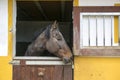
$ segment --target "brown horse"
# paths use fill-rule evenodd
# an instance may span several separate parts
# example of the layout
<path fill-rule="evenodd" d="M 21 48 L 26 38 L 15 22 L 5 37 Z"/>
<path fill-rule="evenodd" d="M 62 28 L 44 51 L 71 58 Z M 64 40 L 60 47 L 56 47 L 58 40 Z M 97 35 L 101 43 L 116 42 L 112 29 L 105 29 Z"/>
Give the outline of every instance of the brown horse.
<path fill-rule="evenodd" d="M 36 39 L 36 40 L 29 45 L 27 50 L 25 54 L 25 56 L 39 56 L 43 54 L 44 50 L 47 50 L 51 53 L 61 58 L 62 58 L 62 60 L 66 63 L 71 62 L 72 54 L 70 49 L 66 43 L 66 42 L 63 37 L 63 36 L 59 30 L 58 25 L 59 24 L 55 21 L 53 24 L 48 26 Z"/>

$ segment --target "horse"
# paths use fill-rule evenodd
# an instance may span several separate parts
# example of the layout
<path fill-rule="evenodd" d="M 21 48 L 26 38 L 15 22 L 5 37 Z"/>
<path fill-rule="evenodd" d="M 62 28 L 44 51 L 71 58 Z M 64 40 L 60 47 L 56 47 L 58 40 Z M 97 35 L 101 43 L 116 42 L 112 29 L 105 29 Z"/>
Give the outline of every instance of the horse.
<path fill-rule="evenodd" d="M 25 56 L 39 56 L 45 53 L 43 52 L 46 50 L 51 53 L 61 58 L 64 62 L 65 63 L 73 62 L 72 61 L 72 53 L 63 36 L 59 29 L 59 25 L 58 25 L 57 21 L 54 21 L 54 23 L 46 27 L 38 36 L 28 47 L 26 51 Z"/>

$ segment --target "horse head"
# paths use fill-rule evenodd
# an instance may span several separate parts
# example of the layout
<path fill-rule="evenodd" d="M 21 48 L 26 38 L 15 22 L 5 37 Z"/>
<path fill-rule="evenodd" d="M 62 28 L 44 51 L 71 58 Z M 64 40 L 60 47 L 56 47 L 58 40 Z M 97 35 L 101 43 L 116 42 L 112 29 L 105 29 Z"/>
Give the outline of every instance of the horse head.
<path fill-rule="evenodd" d="M 51 26 L 50 25 L 49 32 L 50 34 L 49 39 L 46 43 L 46 49 L 51 53 L 52 53 L 57 56 L 61 58 L 62 58 L 62 60 L 66 63 L 73 61 L 71 60 L 72 56 L 72 53 L 65 40 L 62 34 L 59 30 L 59 26 L 56 20 Z"/>
<path fill-rule="evenodd" d="M 27 52 L 26 50 L 25 56 L 40 56 L 40 55 L 45 53 L 43 53 L 45 49 L 46 50 L 47 50 L 51 53 L 61 58 L 62 58 L 62 60 L 66 63 L 68 63 L 72 61 L 71 58 L 72 58 L 72 54 L 71 51 L 66 42 L 64 39 L 63 35 L 62 34 L 59 30 L 59 26 L 56 20 L 52 25 L 50 25 L 43 30 L 37 37 L 28 47 Z"/>

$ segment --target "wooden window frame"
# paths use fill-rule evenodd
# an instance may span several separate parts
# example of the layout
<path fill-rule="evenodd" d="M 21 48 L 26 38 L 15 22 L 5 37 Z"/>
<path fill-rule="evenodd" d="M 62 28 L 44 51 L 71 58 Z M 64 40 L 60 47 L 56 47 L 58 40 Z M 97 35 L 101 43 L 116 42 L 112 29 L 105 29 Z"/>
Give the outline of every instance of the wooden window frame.
<path fill-rule="evenodd" d="M 118 6 L 80 6 L 78 7 L 74 7 L 73 10 L 73 49 L 74 55 L 89 56 L 120 56 L 120 48 L 116 47 L 118 48 L 111 47 L 113 48 L 106 48 L 108 47 L 100 48 L 94 48 L 96 49 L 92 48 L 93 49 L 87 48 L 81 48 L 80 45 L 80 41 L 81 43 L 80 38 L 80 14 L 85 12 L 89 13 L 90 12 L 94 12 L 92 13 L 96 12 L 94 13 L 101 12 L 120 12 L 120 7 Z"/>

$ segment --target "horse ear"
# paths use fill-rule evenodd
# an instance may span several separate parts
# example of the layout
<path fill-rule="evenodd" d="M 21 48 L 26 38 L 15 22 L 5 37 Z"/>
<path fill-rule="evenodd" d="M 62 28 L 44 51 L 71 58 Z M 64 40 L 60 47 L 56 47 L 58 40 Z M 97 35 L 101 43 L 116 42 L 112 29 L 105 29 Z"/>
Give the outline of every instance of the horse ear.
<path fill-rule="evenodd" d="M 52 28 L 55 29 L 58 27 L 58 24 L 56 20 L 55 20 L 53 24 L 52 23 Z"/>

